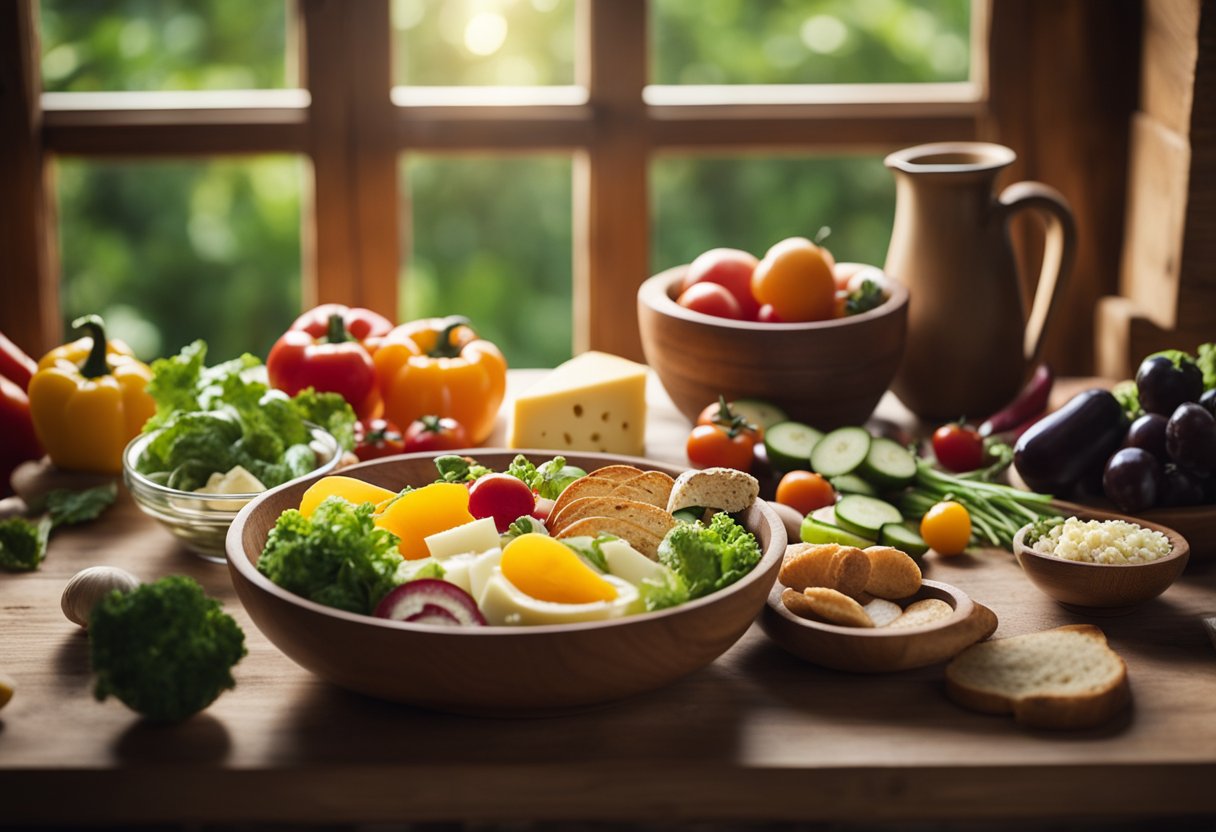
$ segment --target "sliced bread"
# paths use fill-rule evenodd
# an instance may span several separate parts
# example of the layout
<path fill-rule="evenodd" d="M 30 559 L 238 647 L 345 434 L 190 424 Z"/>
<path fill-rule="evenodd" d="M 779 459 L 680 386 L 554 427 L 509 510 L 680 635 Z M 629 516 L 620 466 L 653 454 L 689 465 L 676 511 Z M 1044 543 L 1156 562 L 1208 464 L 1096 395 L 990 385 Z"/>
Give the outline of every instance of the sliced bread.
<path fill-rule="evenodd" d="M 946 669 L 948 695 L 959 705 L 981 712 L 999 714 L 1012 713 L 1016 721 L 1027 726 L 1057 729 L 1091 728 L 1110 719 L 1131 702 L 1125 662 L 1108 645 L 1103 631 L 1091 625 L 1069 625 L 1041 632 L 981 643 L 962 651 Z"/>

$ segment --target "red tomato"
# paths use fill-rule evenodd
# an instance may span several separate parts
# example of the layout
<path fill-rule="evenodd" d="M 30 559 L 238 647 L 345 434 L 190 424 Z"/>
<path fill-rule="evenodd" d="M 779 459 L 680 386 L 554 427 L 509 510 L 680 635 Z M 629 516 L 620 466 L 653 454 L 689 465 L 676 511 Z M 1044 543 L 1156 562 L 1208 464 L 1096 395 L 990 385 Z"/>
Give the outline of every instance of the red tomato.
<path fill-rule="evenodd" d="M 774 307 L 770 304 L 765 304 L 760 307 L 756 317 L 756 321 L 764 323 L 783 323 L 782 319 L 775 312 Z"/>
<path fill-rule="evenodd" d="M 497 529 L 501 533 L 505 532 L 513 521 L 522 516 L 532 515 L 536 507 L 536 498 L 528 485 L 511 475 L 503 473 L 492 473 L 481 477 L 472 483 L 469 489 L 469 512 L 476 518 L 493 518 Z"/>
<path fill-rule="evenodd" d="M 701 254 L 691 263 L 681 287 L 682 293 L 695 284 L 706 282 L 723 286 L 733 295 L 739 305 L 742 319 L 754 320 L 760 307 L 751 291 L 751 279 L 759 259 L 743 250 L 727 248 L 715 248 Z"/>
<path fill-rule="evenodd" d="M 697 425 L 691 432 L 686 445 L 686 452 L 691 463 L 698 467 L 726 467 L 746 471 L 751 467 L 756 441 L 753 435 L 746 431 L 737 433 L 733 437 L 728 430 L 716 425 Z"/>
<path fill-rule="evenodd" d="M 940 465 L 947 470 L 958 473 L 972 471 L 983 466 L 985 455 L 983 441 L 978 432 L 957 423 L 940 426 L 933 434 L 932 441 L 934 452 Z"/>
<path fill-rule="evenodd" d="M 458 422 L 452 418 L 432 416 L 423 416 L 411 423 L 405 432 L 405 452 L 445 451 L 470 447 L 466 429 Z"/>
<path fill-rule="evenodd" d="M 677 300 L 678 304 L 690 310 L 713 316 L 739 320 L 743 316 L 738 302 L 728 289 L 714 283 L 703 282 L 694 285 L 683 291 Z"/>
<path fill-rule="evenodd" d="M 353 451 L 359 460 L 364 461 L 402 453 L 406 450 L 401 431 L 393 422 L 380 418 L 364 421 L 356 421 L 354 430 L 356 445 Z"/>
<path fill-rule="evenodd" d="M 761 426 L 749 422 L 735 411 L 732 403 L 726 402 L 723 395 L 719 401 L 706 406 L 699 415 L 696 421 L 696 425 L 716 425 L 728 431 L 732 431 L 749 434 L 755 443 L 763 441 L 764 431 Z"/>

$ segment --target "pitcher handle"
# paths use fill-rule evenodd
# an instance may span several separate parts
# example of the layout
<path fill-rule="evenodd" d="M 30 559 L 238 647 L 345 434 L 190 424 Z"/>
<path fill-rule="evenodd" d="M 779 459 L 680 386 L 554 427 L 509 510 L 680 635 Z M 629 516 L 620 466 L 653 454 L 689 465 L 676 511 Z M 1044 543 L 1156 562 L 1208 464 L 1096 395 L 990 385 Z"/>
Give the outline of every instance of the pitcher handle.
<path fill-rule="evenodd" d="M 1042 183 L 1025 181 L 1010 185 L 1001 192 L 998 198 L 1007 225 L 1014 214 L 1027 209 L 1038 211 L 1046 221 L 1046 238 L 1041 273 L 1025 329 L 1023 350 L 1027 363 L 1032 365 L 1038 362 L 1044 345 L 1044 338 L 1047 328 L 1071 274 L 1076 248 L 1076 230 L 1074 218 L 1068 203 L 1059 191 Z"/>

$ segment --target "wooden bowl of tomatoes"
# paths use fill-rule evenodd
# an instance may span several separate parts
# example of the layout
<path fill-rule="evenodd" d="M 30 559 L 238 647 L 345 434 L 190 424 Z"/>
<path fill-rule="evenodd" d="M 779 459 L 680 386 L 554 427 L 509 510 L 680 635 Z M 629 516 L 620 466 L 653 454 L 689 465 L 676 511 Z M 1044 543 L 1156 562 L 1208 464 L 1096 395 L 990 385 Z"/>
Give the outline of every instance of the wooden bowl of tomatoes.
<path fill-rule="evenodd" d="M 812 266 L 810 280 L 819 301 L 809 302 L 798 294 L 805 288 L 796 276 L 810 259 L 795 245 L 790 270 L 796 277 L 763 286 L 753 297 L 756 311 L 751 319 L 744 319 L 743 304 L 724 303 L 721 292 L 693 288 L 706 281 L 700 269 L 689 274 L 698 263 L 671 268 L 648 279 L 638 290 L 639 325 L 644 354 L 678 409 L 691 420 L 722 394 L 729 400 L 758 399 L 779 406 L 789 417 L 823 430 L 862 423 L 870 416 L 898 370 L 905 343 L 908 305 L 908 289 L 875 268 L 853 263 L 834 264 L 826 254 L 831 283 L 828 289 L 821 267 Z M 868 310 L 849 314 L 846 305 L 868 279 L 883 293 Z M 745 302 L 748 283 L 737 276 L 747 272 L 747 259 L 735 256 L 724 280 Z M 715 295 L 715 303 L 740 317 L 723 317 L 685 294 L 690 288 L 705 296 Z M 767 278 L 775 271 L 765 263 L 787 240 L 774 246 L 753 272 Z M 815 320 L 780 321 L 781 313 Z"/>

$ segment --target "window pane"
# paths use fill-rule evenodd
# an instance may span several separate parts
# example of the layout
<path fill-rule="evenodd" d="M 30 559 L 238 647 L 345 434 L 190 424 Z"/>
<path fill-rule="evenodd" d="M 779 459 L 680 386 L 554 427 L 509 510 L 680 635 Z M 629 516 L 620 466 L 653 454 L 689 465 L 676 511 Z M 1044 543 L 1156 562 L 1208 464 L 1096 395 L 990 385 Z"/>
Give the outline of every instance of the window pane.
<path fill-rule="evenodd" d="M 574 85 L 574 0 L 393 0 L 392 13 L 394 36 L 394 81 L 398 85 L 447 86 L 472 85 Z"/>
<path fill-rule="evenodd" d="M 401 166 L 412 202 L 412 252 L 401 290 L 401 319 L 458 314 L 468 317 L 481 335 L 499 345 L 512 367 L 550 367 L 572 356 L 572 163 L 569 157 L 448 157 L 412 155 Z"/>
<path fill-rule="evenodd" d="M 773 243 L 790 236 L 814 237 L 821 227 L 828 226 L 832 231 L 824 243 L 838 261 L 857 261 L 881 266 L 885 260 L 894 213 L 894 184 L 879 155 L 874 157 L 804 158 L 660 159 L 652 164 L 652 203 L 656 206 L 653 231 L 652 268 L 654 272 L 690 261 L 703 251 L 719 246 L 746 249 L 760 258 Z"/>
<path fill-rule="evenodd" d="M 64 278 L 62 301 L 65 325 L 78 315 L 96 312 L 104 317 L 112 334 L 127 341 L 143 359 L 170 354 L 199 337 L 209 342 L 208 360 L 227 359 L 248 351 L 263 357 L 300 310 L 300 219 L 301 161 L 291 157 L 265 157 L 252 160 L 212 162 L 105 162 L 64 159 L 56 163 L 60 222 L 59 237 Z"/>
<path fill-rule="evenodd" d="M 783 2 L 756 2 L 752 0 L 651 0 L 652 78 L 656 84 L 739 84 L 936 82 L 965 81 L 970 74 L 970 0 L 787 0 Z"/>
<path fill-rule="evenodd" d="M 288 76 L 286 51 L 287 7 L 285 0 L 254 2 L 247 0 L 109 0 L 100 3 L 77 0 L 40 0 L 43 87 L 49 91 L 141 91 L 281 88 L 296 81 Z"/>

